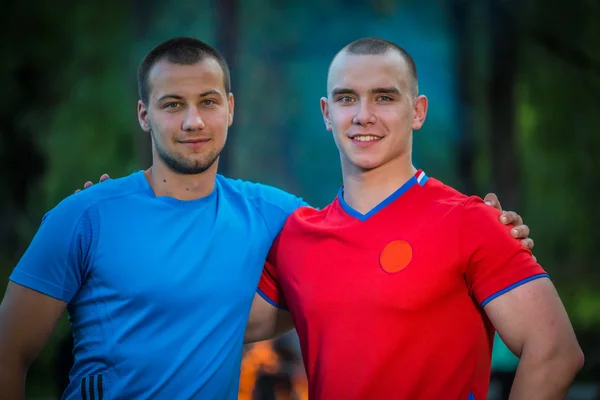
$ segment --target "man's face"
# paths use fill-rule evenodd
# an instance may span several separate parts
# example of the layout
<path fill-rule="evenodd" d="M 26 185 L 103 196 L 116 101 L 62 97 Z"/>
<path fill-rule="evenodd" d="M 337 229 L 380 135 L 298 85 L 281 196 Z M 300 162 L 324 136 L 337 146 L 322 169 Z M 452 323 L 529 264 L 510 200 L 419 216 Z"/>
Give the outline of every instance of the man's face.
<path fill-rule="evenodd" d="M 150 90 L 148 104 L 138 101 L 138 116 L 140 124 L 144 130 L 151 133 L 155 155 L 173 171 L 183 174 L 199 174 L 215 164 L 226 142 L 228 127 L 232 124 L 234 104 L 233 95 L 225 92 L 223 71 L 217 61 L 211 57 L 192 65 L 184 65 L 172 64 L 165 60 L 159 62 L 152 67 L 149 76 L 149 86 Z"/>
<path fill-rule="evenodd" d="M 390 50 L 380 55 L 357 55 L 344 52 L 337 55 L 331 66 L 328 78 L 328 97 L 321 99 L 321 108 L 328 131 L 332 132 L 342 160 L 342 165 L 346 168 L 362 171 L 373 169 L 406 155 L 410 155 L 412 148 L 412 131 L 421 127 L 425 118 L 427 107 L 427 99 L 423 96 L 415 97 L 412 87 L 413 82 L 404 58 L 396 51 Z"/>

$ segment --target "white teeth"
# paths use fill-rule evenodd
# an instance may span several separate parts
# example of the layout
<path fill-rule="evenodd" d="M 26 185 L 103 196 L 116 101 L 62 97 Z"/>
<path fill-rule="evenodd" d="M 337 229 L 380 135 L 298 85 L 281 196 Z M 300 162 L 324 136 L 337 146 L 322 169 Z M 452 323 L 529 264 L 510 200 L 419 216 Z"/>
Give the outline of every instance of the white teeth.
<path fill-rule="evenodd" d="M 381 138 L 375 136 L 369 135 L 364 135 L 359 136 L 356 136 L 351 139 L 363 142 L 371 141 L 380 140 Z"/>

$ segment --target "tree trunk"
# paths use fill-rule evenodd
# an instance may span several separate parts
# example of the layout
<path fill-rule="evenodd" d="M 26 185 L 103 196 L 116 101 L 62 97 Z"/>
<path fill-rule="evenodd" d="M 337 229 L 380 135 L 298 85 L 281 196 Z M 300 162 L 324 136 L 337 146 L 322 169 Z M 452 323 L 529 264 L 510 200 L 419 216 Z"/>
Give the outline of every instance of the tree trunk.
<path fill-rule="evenodd" d="M 455 57 L 457 75 L 458 117 L 459 140 L 458 145 L 458 174 L 460 182 L 460 190 L 467 194 L 476 194 L 476 188 L 474 172 L 474 157 L 476 145 L 473 116 L 475 103 L 472 91 L 472 84 L 474 77 L 474 45 L 469 27 L 472 0 L 451 0 L 450 7 L 451 24 L 454 34 L 454 39 L 456 43 L 457 53 Z"/>
<path fill-rule="evenodd" d="M 134 43 L 144 42 L 145 37 L 154 15 L 153 1 L 135 0 L 131 0 L 134 32 Z M 152 153 L 151 134 L 144 132 L 140 129 L 135 132 L 137 158 L 141 168 L 149 168 L 152 164 Z M 134 85 L 136 96 L 137 98 L 137 78 Z M 142 60 L 135 60 L 136 69 Z"/>
<path fill-rule="evenodd" d="M 504 209 L 514 209 L 518 203 L 518 194 L 520 186 L 520 169 L 516 136 L 515 121 L 516 117 L 515 100 L 516 75 L 518 59 L 518 34 L 516 13 L 518 9 L 517 5 L 510 1 L 500 0 L 489 0 L 488 7 L 489 14 L 491 49 L 491 56 L 490 60 L 491 70 L 488 104 L 490 108 L 490 134 L 492 175 L 493 187 L 500 199 Z"/>
<path fill-rule="evenodd" d="M 216 47 L 221 53 L 226 60 L 229 66 L 232 80 L 232 92 L 237 78 L 237 58 L 238 18 L 238 4 L 237 0 L 215 0 L 216 20 L 217 18 L 216 31 Z M 227 143 L 221 154 L 219 162 L 219 172 L 224 175 L 228 175 L 232 173 L 234 156 L 235 130 L 235 122 L 229 129 Z M 240 107 L 236 107 L 235 118 L 239 118 L 239 113 Z"/>

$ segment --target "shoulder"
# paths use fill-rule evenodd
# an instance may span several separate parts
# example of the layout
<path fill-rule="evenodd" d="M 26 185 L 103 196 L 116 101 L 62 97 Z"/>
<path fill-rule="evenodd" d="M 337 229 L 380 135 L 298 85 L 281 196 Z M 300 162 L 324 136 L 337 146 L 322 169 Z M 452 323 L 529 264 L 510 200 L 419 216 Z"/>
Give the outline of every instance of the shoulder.
<path fill-rule="evenodd" d="M 141 192 L 145 190 L 141 180 L 143 177 L 143 172 L 139 171 L 122 178 L 108 180 L 76 193 L 72 194 L 64 199 L 48 212 L 45 217 L 52 216 L 56 218 L 77 217 L 83 215 L 91 209 L 93 209 L 103 202 L 115 199 L 123 198 Z"/>
<path fill-rule="evenodd" d="M 457 230 L 459 241 L 463 254 L 468 255 L 487 249 L 493 252 L 501 248 L 505 250 L 508 246 L 517 250 L 520 248 L 518 241 L 512 238 L 509 233 L 511 226 L 504 225 L 499 218 L 502 212 L 486 204 L 483 199 L 477 196 L 464 194 L 446 185 L 433 183 L 432 188 L 433 195 L 436 200 L 435 207 L 439 209 L 438 215 L 448 217 L 443 219 L 447 226 Z"/>
<path fill-rule="evenodd" d="M 442 220 L 448 222 L 452 221 L 455 222 L 462 217 L 466 205 L 477 199 L 475 196 L 469 196 L 446 184 L 434 178 L 429 178 L 419 192 L 421 194 L 417 196 L 413 196 L 412 199 L 415 209 L 423 207 L 430 213 L 437 216 Z"/>
<path fill-rule="evenodd" d="M 232 194 L 240 198 L 241 201 L 246 201 L 263 210 L 272 209 L 286 213 L 288 215 L 300 206 L 307 205 L 302 198 L 296 196 L 278 188 L 271 186 L 253 182 L 236 179 L 228 178 L 218 175 L 217 178 L 219 184 L 225 195 Z"/>
<path fill-rule="evenodd" d="M 302 199 L 275 187 L 247 181 L 230 179 L 219 175 L 217 177 L 217 183 L 222 194 L 229 197 L 232 201 L 241 203 L 242 205 L 246 204 L 253 210 L 258 213 L 264 222 L 272 239 L 279 233 L 288 217 L 298 208 L 307 205 Z"/>
<path fill-rule="evenodd" d="M 341 207 L 337 199 L 322 208 L 315 208 L 307 205 L 297 208 L 291 215 L 295 220 L 308 221 L 316 220 L 320 221 L 324 219 L 330 212 L 333 207 Z"/>
<path fill-rule="evenodd" d="M 424 193 L 429 197 L 442 204 L 446 204 L 449 206 L 457 206 L 462 207 L 469 201 L 469 197 L 456 189 L 434 178 L 429 178 L 423 188 L 425 189 Z"/>
<path fill-rule="evenodd" d="M 476 196 L 468 196 L 464 204 L 460 218 L 463 234 L 469 235 L 470 233 L 480 234 L 484 236 L 492 235 L 492 231 L 496 231 L 504 233 L 508 233 L 511 227 L 503 224 L 499 219 L 502 213 L 501 211 L 484 203 L 482 199 Z M 506 237 L 513 241 L 514 239 L 507 234 Z"/>
<path fill-rule="evenodd" d="M 303 235 L 307 234 L 312 235 L 318 232 L 327 231 L 334 229 L 347 222 L 346 217 L 337 198 L 322 208 L 315 208 L 308 206 L 302 206 L 293 211 L 286 221 L 281 234 L 286 236 L 290 234 L 295 235 Z"/>
<path fill-rule="evenodd" d="M 483 199 L 477 196 L 467 195 L 452 187 L 447 185 L 436 179 L 430 178 L 423 187 L 422 195 L 413 198 L 414 209 L 422 208 L 430 215 L 450 226 L 466 228 L 466 232 L 474 232 L 487 227 L 491 224 L 498 224 L 502 225 L 499 219 L 501 212 L 494 208 L 484 203 Z"/>

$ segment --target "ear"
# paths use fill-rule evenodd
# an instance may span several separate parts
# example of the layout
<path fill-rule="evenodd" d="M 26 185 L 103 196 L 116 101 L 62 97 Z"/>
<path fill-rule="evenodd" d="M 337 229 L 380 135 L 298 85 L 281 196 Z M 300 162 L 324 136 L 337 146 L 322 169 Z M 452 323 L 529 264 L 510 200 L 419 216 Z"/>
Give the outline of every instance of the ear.
<path fill-rule="evenodd" d="M 322 97 L 320 100 L 321 111 L 323 116 L 327 131 L 332 133 L 332 129 L 330 117 L 329 113 L 328 100 L 326 97 Z"/>
<path fill-rule="evenodd" d="M 423 95 L 419 95 L 414 101 L 414 112 L 412 124 L 412 130 L 419 130 L 423 125 L 425 121 L 427 113 L 428 107 L 428 99 Z"/>
<path fill-rule="evenodd" d="M 138 120 L 141 127 L 145 132 L 150 132 L 150 125 L 148 121 L 148 112 L 146 107 L 142 101 L 143 100 L 139 100 L 138 103 L 137 108 Z"/>
<path fill-rule="evenodd" d="M 228 124 L 229 128 L 231 126 L 233 122 L 234 112 L 234 103 L 235 105 L 234 97 L 232 93 L 229 93 L 228 98 L 228 106 L 229 104 L 228 111 Z"/>

